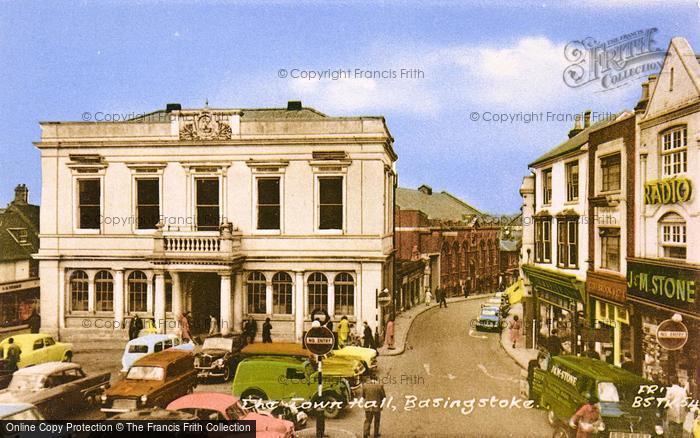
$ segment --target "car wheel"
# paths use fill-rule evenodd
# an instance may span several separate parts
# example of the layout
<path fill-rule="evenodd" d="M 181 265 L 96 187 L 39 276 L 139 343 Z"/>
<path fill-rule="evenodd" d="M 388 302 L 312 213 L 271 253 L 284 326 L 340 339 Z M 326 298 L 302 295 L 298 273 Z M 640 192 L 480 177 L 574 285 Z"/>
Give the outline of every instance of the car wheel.
<path fill-rule="evenodd" d="M 550 409 L 549 407 L 547 414 L 547 420 L 550 425 L 554 427 L 555 426 L 557 425 L 558 421 L 556 415 L 551 407 Z"/>
<path fill-rule="evenodd" d="M 331 419 L 337 418 L 340 414 L 341 408 L 337 406 L 337 402 L 340 400 L 333 394 L 323 394 L 322 399 L 326 406 L 324 410 L 324 414 L 326 418 Z"/>
<path fill-rule="evenodd" d="M 241 400 L 247 399 L 254 400 L 267 400 L 267 397 L 265 393 L 259 390 L 253 389 L 248 389 L 241 394 Z"/>
<path fill-rule="evenodd" d="M 71 351 L 69 351 L 65 353 L 63 358 L 62 361 L 65 362 L 70 362 L 72 361 L 72 357 L 73 355 Z"/>
<path fill-rule="evenodd" d="M 231 379 L 231 367 L 230 365 L 226 365 L 224 370 L 223 379 L 225 381 L 227 381 Z"/>

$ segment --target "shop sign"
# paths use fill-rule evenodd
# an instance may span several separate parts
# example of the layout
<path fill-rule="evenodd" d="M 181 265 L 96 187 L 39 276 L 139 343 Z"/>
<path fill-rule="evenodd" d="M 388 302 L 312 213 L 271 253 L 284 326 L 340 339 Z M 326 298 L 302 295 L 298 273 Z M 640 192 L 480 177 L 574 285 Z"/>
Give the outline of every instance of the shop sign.
<path fill-rule="evenodd" d="M 545 290 L 540 289 L 536 289 L 538 299 L 545 301 L 560 308 L 567 310 L 571 312 L 575 311 L 576 309 L 575 301 L 549 292 Z"/>
<path fill-rule="evenodd" d="M 627 294 L 657 303 L 669 308 L 676 309 L 692 313 L 698 314 L 697 284 L 700 271 L 672 266 L 633 261 L 628 261 Z"/>
<path fill-rule="evenodd" d="M 619 303 L 624 303 L 626 300 L 626 296 L 627 286 L 623 278 L 618 279 L 609 278 L 598 276 L 593 273 L 589 273 L 586 282 L 586 289 L 589 294 L 611 301 Z"/>
<path fill-rule="evenodd" d="M 8 283 L 4 284 L 0 284 L 0 293 L 3 293 L 35 288 L 40 287 L 40 280 L 36 279 L 34 280 L 29 280 L 17 282 Z"/>
<path fill-rule="evenodd" d="M 645 183 L 644 188 L 644 194 L 645 204 L 649 205 L 658 204 L 672 204 L 686 202 L 690 199 L 692 192 L 692 186 L 689 179 L 681 177 L 674 177 Z"/>
<path fill-rule="evenodd" d="M 660 323 L 656 331 L 656 337 L 658 342 L 661 347 L 667 350 L 679 350 L 687 343 L 688 337 L 688 328 L 680 321 L 675 321 L 671 319 L 667 319 Z"/>

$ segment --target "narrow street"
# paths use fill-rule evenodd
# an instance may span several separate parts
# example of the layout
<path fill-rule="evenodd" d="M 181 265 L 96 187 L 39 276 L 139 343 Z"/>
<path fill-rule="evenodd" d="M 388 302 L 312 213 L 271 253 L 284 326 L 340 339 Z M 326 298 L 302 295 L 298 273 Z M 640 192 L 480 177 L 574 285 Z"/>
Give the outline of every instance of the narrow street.
<path fill-rule="evenodd" d="M 418 316 L 408 334 L 406 351 L 400 356 L 379 356 L 380 375 L 388 397 L 393 397 L 392 407 L 385 410 L 382 417 L 382 437 L 411 436 L 532 437 L 550 437 L 552 432 L 542 411 L 520 407 L 477 407 L 478 399 L 489 399 L 493 396 L 498 400 L 508 400 L 509 406 L 514 396 L 519 399 L 519 387 L 520 369 L 500 347 L 497 333 L 470 332 L 469 321 L 477 315 L 481 300 L 454 302 L 446 309 L 434 308 Z M 121 352 L 103 353 L 76 354 L 76 359 L 90 372 L 109 370 L 116 376 Z M 327 422 L 327 427 L 348 430 L 361 436 L 364 413 L 359 407 L 345 411 L 341 417 Z M 473 411 L 467 414 L 460 413 L 460 408 L 438 407 L 419 408 L 419 400 L 438 398 L 451 401 L 476 399 Z M 231 392 L 231 382 L 214 382 L 199 385 L 195 391 Z M 95 419 L 103 418 L 98 408 L 81 413 L 76 417 Z M 415 396 L 415 408 L 408 411 L 406 401 Z M 312 418 L 308 428 L 315 427 Z M 462 405 L 468 411 L 469 406 Z"/>

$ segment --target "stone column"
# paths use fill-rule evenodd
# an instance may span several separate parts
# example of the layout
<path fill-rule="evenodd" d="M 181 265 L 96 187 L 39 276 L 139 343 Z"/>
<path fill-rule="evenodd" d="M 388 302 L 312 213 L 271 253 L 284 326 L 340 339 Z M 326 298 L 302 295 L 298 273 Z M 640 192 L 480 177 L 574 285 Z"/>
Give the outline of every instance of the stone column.
<path fill-rule="evenodd" d="M 304 316 L 305 312 L 304 305 L 304 275 L 303 271 L 295 271 L 294 299 L 295 331 L 295 338 L 297 342 L 301 341 L 303 334 Z"/>
<path fill-rule="evenodd" d="M 177 322 L 179 317 L 182 312 L 182 293 L 180 280 L 180 276 L 178 272 L 171 272 L 172 284 L 172 307 L 171 311 L 173 319 L 176 322 L 173 327 L 177 327 Z"/>
<path fill-rule="evenodd" d="M 66 292 L 68 287 L 65 274 L 65 269 L 59 265 L 58 274 L 59 297 L 58 306 L 59 310 L 58 317 L 58 325 L 59 329 L 65 328 L 66 304 Z M 43 327 L 43 321 L 42 324 Z"/>
<path fill-rule="evenodd" d="M 126 325 L 124 319 L 124 268 L 115 268 L 113 297 L 114 303 L 113 302 L 115 326 L 118 323 L 123 330 Z"/>
<path fill-rule="evenodd" d="M 328 296 L 327 311 L 331 318 L 333 318 L 335 314 L 335 291 L 334 278 L 331 278 L 331 281 L 329 282 L 328 289 Z"/>
<path fill-rule="evenodd" d="M 88 310 L 91 314 L 95 312 L 95 292 L 94 285 L 95 273 L 89 273 L 88 276 Z"/>
<path fill-rule="evenodd" d="M 158 333 L 164 333 L 166 325 L 165 322 L 165 280 L 163 271 L 155 272 L 154 310 L 154 324 Z"/>
<path fill-rule="evenodd" d="M 153 279 L 148 277 L 147 278 L 147 294 L 146 301 L 147 307 L 146 311 L 148 315 L 153 315 L 153 300 L 154 296 L 153 285 Z"/>
<path fill-rule="evenodd" d="M 273 292 L 271 280 L 271 276 L 266 283 L 266 314 L 270 316 L 273 312 Z"/>
<path fill-rule="evenodd" d="M 219 273 L 220 279 L 220 318 L 219 323 L 220 331 L 224 335 L 236 329 L 232 326 L 231 314 L 232 306 L 231 275 L 228 271 Z"/>
<path fill-rule="evenodd" d="M 242 272 L 236 272 L 234 277 L 235 283 L 235 287 L 233 299 L 233 320 L 231 328 L 231 332 L 240 333 L 242 329 L 243 313 L 243 297 Z"/>

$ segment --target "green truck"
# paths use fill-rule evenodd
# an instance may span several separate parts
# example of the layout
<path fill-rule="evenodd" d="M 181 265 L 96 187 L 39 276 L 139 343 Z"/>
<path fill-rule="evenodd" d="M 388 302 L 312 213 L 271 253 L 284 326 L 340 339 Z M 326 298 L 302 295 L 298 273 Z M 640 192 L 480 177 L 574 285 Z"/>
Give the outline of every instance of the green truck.
<path fill-rule="evenodd" d="M 342 378 L 323 376 L 323 387 L 322 396 L 318 397 L 318 375 L 309 360 L 287 356 L 254 356 L 241 361 L 238 365 L 232 386 L 232 394 L 243 400 L 248 399 L 255 399 L 272 400 L 285 402 L 294 401 L 298 407 L 304 402 L 324 402 L 325 417 L 330 418 L 336 418 L 347 405 L 352 395 L 350 386 L 346 379 Z"/>
<path fill-rule="evenodd" d="M 540 407 L 546 410 L 549 423 L 556 428 L 555 436 L 575 436 L 569 425 L 569 421 L 575 412 L 593 395 L 598 398 L 603 422 L 602 429 L 597 435 L 612 438 L 648 438 L 663 435 L 661 412 L 655 403 L 646 408 L 639 401 L 648 397 L 664 397 L 652 382 L 632 373 L 602 361 L 586 357 L 572 356 L 556 356 L 547 361 L 542 361 L 530 371 L 528 378 L 529 388 L 529 398 L 537 402 Z"/>

